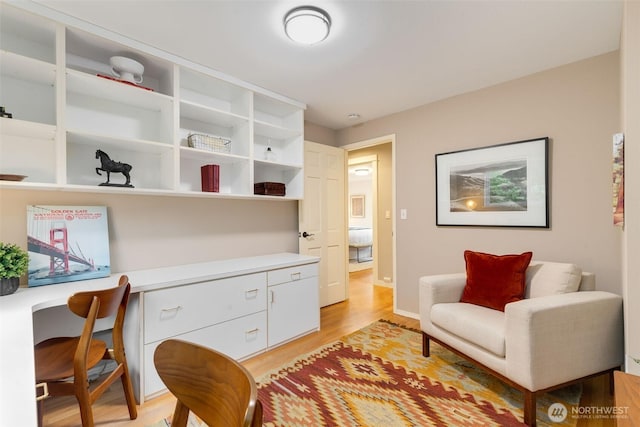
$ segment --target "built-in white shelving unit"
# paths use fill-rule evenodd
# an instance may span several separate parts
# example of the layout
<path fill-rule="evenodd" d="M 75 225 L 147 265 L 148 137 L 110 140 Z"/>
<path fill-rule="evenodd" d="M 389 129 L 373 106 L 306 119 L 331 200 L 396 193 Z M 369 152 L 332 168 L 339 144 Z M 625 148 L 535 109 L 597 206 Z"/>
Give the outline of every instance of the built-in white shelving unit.
<path fill-rule="evenodd" d="M 182 196 L 284 199 L 301 199 L 303 195 L 303 104 L 179 58 L 35 4 L 3 4 L 0 9 L 0 103 L 13 115 L 12 119 L 0 118 L 0 174 L 26 175 L 24 182 L 0 181 L 0 188 L 40 189 Z M 130 164 L 133 188 L 98 186 L 107 179 L 95 173 L 101 162 L 95 157 L 98 149 L 107 153 L 112 160 Z M 138 87 L 109 79 L 113 75 L 108 60 L 113 56 L 127 56 L 145 65 L 144 80 Z M 218 152 L 189 146 L 188 137 L 193 134 L 217 136 L 231 141 L 226 151 Z M 200 167 L 210 164 L 220 165 L 220 193 L 201 192 Z M 287 192 L 285 197 L 254 195 L 254 184 L 265 181 L 285 183 Z M 122 174 L 112 173 L 111 183 L 124 183 Z M 268 147 L 272 154 L 265 156 Z"/>

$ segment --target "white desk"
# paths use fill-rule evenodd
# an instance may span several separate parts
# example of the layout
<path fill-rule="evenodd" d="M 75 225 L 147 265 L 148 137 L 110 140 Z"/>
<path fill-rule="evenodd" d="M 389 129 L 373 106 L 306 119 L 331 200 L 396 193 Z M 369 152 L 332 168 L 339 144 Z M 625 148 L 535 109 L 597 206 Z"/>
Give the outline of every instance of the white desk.
<path fill-rule="evenodd" d="M 112 277 L 31 288 L 19 288 L 15 294 L 0 297 L 0 427 L 37 426 L 37 416 L 35 396 L 34 345 L 33 314 L 37 311 L 53 307 L 65 306 L 69 296 L 75 292 L 116 286 L 120 274 L 126 274 L 130 278 L 132 296 L 147 291 L 253 273 L 267 269 L 284 268 L 296 265 L 316 263 L 319 258 L 289 253 L 278 254 L 201 263 L 171 267 L 118 273 L 112 273 Z M 139 333 L 140 326 L 125 322 L 125 328 L 134 335 Z"/>

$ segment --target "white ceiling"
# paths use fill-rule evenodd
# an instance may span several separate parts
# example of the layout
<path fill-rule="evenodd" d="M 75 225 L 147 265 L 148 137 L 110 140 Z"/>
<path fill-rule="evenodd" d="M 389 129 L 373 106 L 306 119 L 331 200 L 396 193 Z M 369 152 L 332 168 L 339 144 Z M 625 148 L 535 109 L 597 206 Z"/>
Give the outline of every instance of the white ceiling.
<path fill-rule="evenodd" d="M 623 4 L 618 0 L 589 1 L 585 0 L 415 1 L 395 0 L 301 1 L 143 0 L 39 0 L 45 5 L 140 41 L 307 104 L 305 120 L 333 129 L 338 129 L 421 105 L 618 49 Z M 281 25 L 284 14 L 292 7 L 309 3 L 325 8 L 334 21 L 329 38 L 319 45 L 307 47 L 294 44 L 285 37 Z M 346 117 L 351 113 L 360 113 L 361 119 L 353 120 Z"/>

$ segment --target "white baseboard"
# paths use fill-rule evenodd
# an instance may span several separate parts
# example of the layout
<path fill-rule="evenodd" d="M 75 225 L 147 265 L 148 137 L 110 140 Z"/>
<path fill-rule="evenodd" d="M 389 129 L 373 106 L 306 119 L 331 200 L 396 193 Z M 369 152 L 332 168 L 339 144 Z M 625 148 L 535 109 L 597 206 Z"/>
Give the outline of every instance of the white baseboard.
<path fill-rule="evenodd" d="M 636 359 L 630 355 L 628 354 L 627 353 L 625 360 L 625 366 L 624 368 L 627 373 L 636 375 L 640 376 L 640 363 L 636 361 Z"/>
<path fill-rule="evenodd" d="M 360 271 L 373 268 L 373 263 L 372 261 L 369 261 L 360 263 L 354 262 L 349 262 L 349 272 L 353 272 Z"/>
<path fill-rule="evenodd" d="M 394 309 L 394 314 L 400 315 L 402 316 L 411 318 L 419 320 L 421 318 L 420 317 L 419 313 L 408 312 L 408 311 Z"/>

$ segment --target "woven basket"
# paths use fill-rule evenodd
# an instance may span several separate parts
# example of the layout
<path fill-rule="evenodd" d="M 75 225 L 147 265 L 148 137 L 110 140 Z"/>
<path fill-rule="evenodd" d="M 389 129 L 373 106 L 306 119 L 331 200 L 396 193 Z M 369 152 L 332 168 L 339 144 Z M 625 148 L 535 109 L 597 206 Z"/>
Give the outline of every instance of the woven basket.
<path fill-rule="evenodd" d="M 218 136 L 214 136 L 203 134 L 189 134 L 187 139 L 189 147 L 199 149 L 216 152 L 225 153 L 230 153 L 231 149 L 231 139 L 225 138 Z"/>

